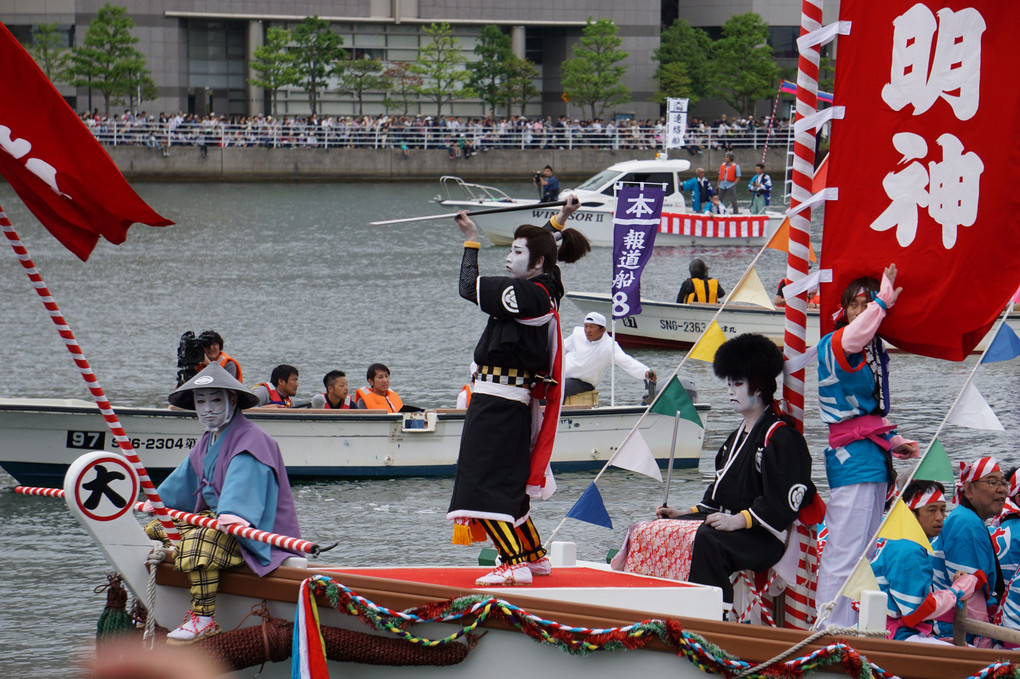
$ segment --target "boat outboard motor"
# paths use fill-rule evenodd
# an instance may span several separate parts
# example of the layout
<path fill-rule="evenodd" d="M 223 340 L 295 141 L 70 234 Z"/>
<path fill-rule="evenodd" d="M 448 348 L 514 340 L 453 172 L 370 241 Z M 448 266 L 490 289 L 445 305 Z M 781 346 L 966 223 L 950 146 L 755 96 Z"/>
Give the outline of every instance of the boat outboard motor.
<path fill-rule="evenodd" d="M 644 385 L 647 393 L 642 396 L 641 405 L 646 406 L 653 402 L 657 391 L 657 381 L 654 380 L 644 379 Z"/>

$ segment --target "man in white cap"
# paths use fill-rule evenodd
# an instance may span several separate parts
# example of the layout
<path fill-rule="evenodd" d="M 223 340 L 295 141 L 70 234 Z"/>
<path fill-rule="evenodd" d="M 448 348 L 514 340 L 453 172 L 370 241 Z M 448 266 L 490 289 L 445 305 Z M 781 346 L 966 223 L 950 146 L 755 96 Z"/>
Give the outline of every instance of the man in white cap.
<path fill-rule="evenodd" d="M 652 382 L 656 381 L 656 375 L 649 367 L 625 353 L 611 336 L 606 333 L 606 318 L 598 312 L 591 312 L 585 318 L 583 327 L 575 327 L 571 334 L 564 342 L 564 396 L 569 397 L 583 392 L 594 391 L 614 362 L 636 379 L 646 379 Z"/>

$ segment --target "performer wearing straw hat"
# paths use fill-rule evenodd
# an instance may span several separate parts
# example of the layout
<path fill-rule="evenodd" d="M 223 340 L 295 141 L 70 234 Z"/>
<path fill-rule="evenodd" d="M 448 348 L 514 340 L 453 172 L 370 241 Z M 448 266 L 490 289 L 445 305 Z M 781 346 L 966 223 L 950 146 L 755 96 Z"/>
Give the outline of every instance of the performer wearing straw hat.
<path fill-rule="evenodd" d="M 565 292 L 556 261 L 574 262 L 591 250 L 586 237 L 571 228 L 558 233 L 563 241 L 558 253 L 556 233 L 580 204 L 574 195 L 546 227 L 523 225 L 516 228 L 504 276 L 479 277 L 477 227 L 464 212 L 455 219 L 466 240 L 461 264 L 459 294 L 490 317 L 473 353 L 478 375 L 463 427 L 454 488 L 447 518 L 454 521 L 454 544 L 468 544 L 490 537 L 499 552 L 501 565 L 475 582 L 480 585 L 515 585 L 532 583 L 532 575 L 548 575 L 552 569 L 530 515 L 530 496 L 548 497 L 556 487 L 547 473 L 561 400 L 561 339 L 557 307 Z M 547 400 L 544 414 L 537 404 L 543 396 Z"/>
<path fill-rule="evenodd" d="M 278 445 L 266 432 L 246 418 L 240 411 L 257 405 L 258 398 L 218 364 L 211 364 L 169 395 L 168 402 L 180 408 L 194 411 L 207 430 L 186 458 L 159 487 L 158 492 L 167 507 L 217 516 L 219 526 L 238 524 L 289 536 L 300 537 L 294 503 L 287 474 Z M 220 530 L 178 524 L 182 537 L 175 554 L 175 568 L 186 573 L 191 584 L 192 607 L 181 626 L 168 634 L 168 643 L 185 644 L 222 632 L 214 617 L 221 570 L 245 563 L 260 577 L 278 567 L 290 554 L 265 543 L 235 538 Z M 146 532 L 152 537 L 169 545 L 162 527 L 157 519 L 146 526 Z"/>
<path fill-rule="evenodd" d="M 784 361 L 782 353 L 772 341 L 760 334 L 743 334 L 724 343 L 715 354 L 713 365 L 715 376 L 726 379 L 730 403 L 744 421 L 732 432 L 716 456 L 714 482 L 709 485 L 701 502 L 685 511 L 661 505 L 656 512 L 658 518 L 705 518 L 696 535 L 692 552 L 689 581 L 721 587 L 725 603 L 733 603 L 734 592 L 730 578 L 733 573 L 744 570 L 764 571 L 775 565 L 784 554 L 788 530 L 802 511 L 813 514 L 804 523 L 815 523 L 820 520 L 823 506 L 811 479 L 811 458 L 805 439 L 773 398 Z"/>

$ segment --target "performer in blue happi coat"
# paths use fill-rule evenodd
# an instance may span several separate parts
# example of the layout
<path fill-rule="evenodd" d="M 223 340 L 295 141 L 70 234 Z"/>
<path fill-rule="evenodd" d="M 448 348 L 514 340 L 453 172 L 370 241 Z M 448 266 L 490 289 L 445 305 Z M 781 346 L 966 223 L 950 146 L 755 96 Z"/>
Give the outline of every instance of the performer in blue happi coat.
<path fill-rule="evenodd" d="M 845 289 L 841 299 L 842 314 L 835 331 L 823 337 L 818 344 L 818 387 L 821 418 L 829 427 L 829 446 L 825 451 L 826 472 L 830 493 L 825 520 L 829 537 L 820 564 L 817 593 L 818 606 L 833 600 L 866 550 L 880 523 L 888 488 L 895 478 L 889 453 L 904 458 L 916 456 L 919 451 L 917 443 L 903 438 L 885 417 L 889 412 L 888 353 L 877 334 L 882 321 L 893 306 L 903 288 L 893 288 L 897 267 L 893 263 L 885 269 L 881 283 L 870 276 L 856 279 Z M 848 598 L 840 596 L 827 621 L 838 626 L 854 626 L 858 617 Z"/>
<path fill-rule="evenodd" d="M 1020 469 L 1012 473 L 1007 497 L 1001 513 L 992 523 L 991 535 L 996 554 L 999 561 L 1005 583 L 1005 597 L 992 619 L 994 623 L 1011 629 L 1020 630 L 1020 503 Z M 1007 644 L 1007 648 L 1013 647 Z"/>
<path fill-rule="evenodd" d="M 278 445 L 266 432 L 246 418 L 240 411 L 257 405 L 259 399 L 218 364 L 211 364 L 171 394 L 168 399 L 172 405 L 196 412 L 206 431 L 186 458 L 157 489 L 166 507 L 217 517 L 217 529 L 178 524 L 182 538 L 175 551 L 175 569 L 187 573 L 191 586 L 192 605 L 183 624 L 168 635 L 168 643 L 190 643 L 221 632 L 214 616 L 221 570 L 245 563 L 259 577 L 278 567 L 291 553 L 260 542 L 234 537 L 223 531 L 232 524 L 295 537 L 300 536 L 290 484 Z M 152 538 L 168 542 L 162 526 L 157 519 L 145 527 Z"/>
<path fill-rule="evenodd" d="M 712 186 L 710 180 L 705 176 L 705 172 L 703 168 L 698 168 L 696 172 L 696 176 L 688 179 L 681 183 L 681 191 L 691 191 L 691 205 L 690 212 L 695 213 L 708 212 L 711 196 L 715 195 L 716 191 Z"/>
<path fill-rule="evenodd" d="M 933 589 L 933 565 L 926 548 L 909 539 L 881 540 L 871 565 L 877 582 L 887 597 L 887 629 L 890 639 L 930 643 L 948 643 L 933 636 L 933 619 L 952 613 L 958 601 L 971 596 L 979 580 L 973 575 L 963 575 L 955 581 L 949 589 Z M 913 481 L 904 491 L 902 499 L 914 514 L 929 540 L 936 538 L 942 529 L 946 508 L 943 485 L 932 481 Z"/>
<path fill-rule="evenodd" d="M 951 586 L 958 572 L 973 574 L 979 579 L 979 585 L 967 603 L 969 618 L 989 622 L 989 613 L 1004 596 L 1005 585 L 986 522 L 1001 514 L 1009 485 L 995 459 L 991 457 L 985 457 L 969 464 L 961 463 L 961 476 L 957 482 L 955 500 L 959 505 L 945 521 L 942 532 L 933 545 L 935 552 L 933 563 L 935 588 L 942 589 Z M 938 621 L 939 636 L 952 636 L 952 622 Z M 983 646 L 991 646 L 991 640 L 968 635 L 968 641 Z"/>

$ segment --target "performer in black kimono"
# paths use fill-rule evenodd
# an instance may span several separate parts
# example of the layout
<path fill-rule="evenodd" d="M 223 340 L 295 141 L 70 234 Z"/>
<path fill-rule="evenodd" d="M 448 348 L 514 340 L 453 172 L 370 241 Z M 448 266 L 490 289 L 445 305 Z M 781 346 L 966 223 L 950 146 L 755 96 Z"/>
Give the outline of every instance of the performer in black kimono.
<path fill-rule="evenodd" d="M 686 511 L 660 506 L 657 511 L 658 518 L 695 518 L 706 515 L 697 532 L 693 548 L 689 581 L 721 587 L 725 602 L 733 602 L 732 574 L 742 570 L 764 571 L 777 563 L 784 553 L 787 532 L 802 509 L 812 507 L 812 520 L 821 519 L 820 499 L 811 480 L 811 460 L 806 442 L 792 421 L 782 413 L 773 396 L 777 387 L 776 377 L 783 369 L 783 354 L 772 341 L 762 335 L 744 334 L 723 344 L 716 353 L 713 364 L 715 375 L 726 380 L 730 403 L 744 420 L 720 448 L 715 461 L 715 480 L 707 489 L 701 502 Z"/>
<path fill-rule="evenodd" d="M 547 471 L 561 403 L 560 374 L 562 360 L 561 339 L 557 309 L 564 292 L 557 261 L 574 262 L 591 249 L 587 239 L 574 229 L 562 230 L 564 222 L 580 204 L 572 195 L 559 214 L 543 227 L 523 225 L 516 229 L 504 276 L 479 277 L 477 227 L 463 212 L 455 219 L 466 239 L 461 265 L 459 294 L 490 316 L 473 354 L 478 372 L 462 435 L 454 488 L 447 518 L 455 521 L 453 543 L 464 544 L 491 538 L 499 553 L 501 565 L 476 582 L 480 585 L 529 584 L 533 575 L 549 575 L 551 567 L 529 513 L 530 496 L 548 498 L 556 487 Z M 546 399 L 544 417 L 538 401 Z M 563 241 L 557 254 L 557 240 Z"/>

